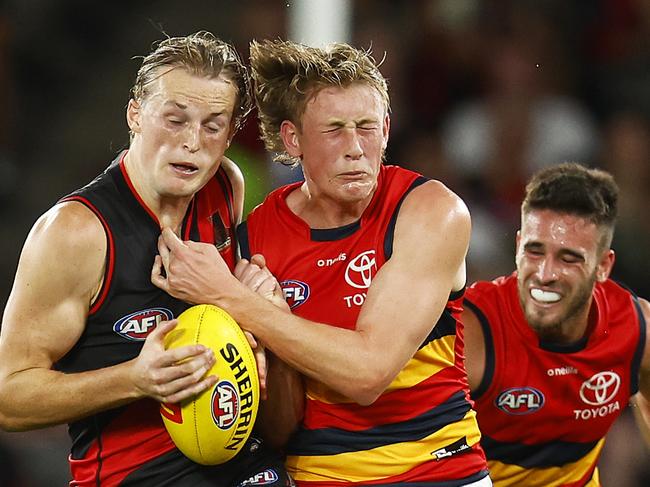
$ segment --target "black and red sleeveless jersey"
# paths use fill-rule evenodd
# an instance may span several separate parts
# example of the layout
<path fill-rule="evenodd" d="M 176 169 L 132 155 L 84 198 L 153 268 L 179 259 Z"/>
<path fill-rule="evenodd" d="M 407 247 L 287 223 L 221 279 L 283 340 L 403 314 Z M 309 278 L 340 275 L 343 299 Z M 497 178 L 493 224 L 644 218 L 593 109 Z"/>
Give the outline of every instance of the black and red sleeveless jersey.
<path fill-rule="evenodd" d="M 608 430 L 627 405 L 629 398 L 638 390 L 638 374 L 645 341 L 646 325 L 635 296 L 611 280 L 596 284 L 593 294 L 593 305 L 598 316 L 592 332 L 574 344 L 560 345 L 542 342 L 527 323 L 519 301 L 516 273 L 493 281 L 476 283 L 466 291 L 465 305 L 476 313 L 485 335 L 486 353 L 486 367 L 483 379 L 473 396 L 483 437 L 482 443 L 488 458 L 492 478 L 498 486 L 567 487 L 599 486 L 597 463 Z"/>
<path fill-rule="evenodd" d="M 485 458 L 478 444 L 480 436 L 468 395 L 458 318 L 461 292 L 451 298 L 438 322 L 432 321 L 430 334 L 382 395 L 370 406 L 361 406 L 314 380 L 307 380 L 307 400 L 303 424 L 287 445 L 287 468 L 299 485 L 324 487 L 357 484 L 408 484 L 457 486 L 486 476 Z M 395 166 L 382 166 L 378 179 L 378 186 L 369 205 L 357 222 L 336 229 L 312 229 L 287 207 L 286 198 L 300 183 L 287 186 L 273 192 L 253 211 L 239 231 L 243 258 L 259 252 L 265 256 L 268 267 L 280 283 L 294 314 L 310 320 L 353 330 L 372 279 L 392 254 L 394 229 L 401 203 L 411 190 L 426 181 L 422 176 Z M 395 333 L 400 333 L 400 323 L 395 323 Z"/>
<path fill-rule="evenodd" d="M 170 296 L 153 285 L 149 279 L 161 229 L 158 220 L 136 192 L 125 169 L 122 153 L 104 172 L 88 185 L 63 198 L 62 202 L 77 201 L 89 208 L 101 222 L 105 230 L 107 247 L 103 285 L 89 312 L 84 332 L 76 344 L 55 366 L 59 371 L 70 373 L 99 369 L 131 360 L 138 355 L 146 337 L 160 321 L 177 317 L 189 305 Z M 166 468 L 154 460 L 164 454 L 177 452 L 179 458 L 166 457 L 169 464 L 180 470 L 193 467 L 189 461 L 182 467 L 182 455 L 175 448 L 161 421 L 158 402 L 147 399 L 85 418 L 68 425 L 73 444 L 70 457 L 73 486 L 108 486 L 119 485 L 133 477 L 144 483 L 148 473 Z M 216 244 L 230 268 L 234 268 L 235 254 L 233 203 L 232 187 L 225 171 L 221 168 L 193 199 L 182 224 L 182 238 Z"/>

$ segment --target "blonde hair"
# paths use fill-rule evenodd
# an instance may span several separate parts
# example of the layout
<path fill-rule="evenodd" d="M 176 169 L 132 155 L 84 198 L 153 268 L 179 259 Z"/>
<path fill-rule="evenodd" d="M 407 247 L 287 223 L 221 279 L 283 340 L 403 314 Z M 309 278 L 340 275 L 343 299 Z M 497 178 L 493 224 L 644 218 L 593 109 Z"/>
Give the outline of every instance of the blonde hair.
<path fill-rule="evenodd" d="M 134 85 L 131 90 L 131 97 L 137 101 L 145 99 L 148 94 L 147 87 L 164 73 L 158 69 L 162 67 L 180 67 L 192 74 L 209 78 L 215 78 L 221 75 L 233 83 L 237 91 L 237 99 L 233 115 L 235 130 L 240 128 L 252 107 L 252 99 L 249 75 L 237 52 L 233 46 L 215 37 L 211 32 L 202 31 L 186 36 L 163 39 L 152 52 L 143 58 L 142 65 L 138 71 Z"/>
<path fill-rule="evenodd" d="M 300 128 L 302 119 L 307 103 L 311 99 L 322 89 L 328 87 L 346 87 L 353 84 L 365 84 L 377 90 L 385 104 L 386 112 L 390 109 L 387 83 L 369 50 L 361 50 L 344 43 L 334 43 L 324 48 L 316 48 L 288 41 L 252 41 L 250 47 L 250 60 L 254 89 L 254 96 L 260 122 L 261 137 L 264 142 L 266 149 L 274 153 L 274 160 L 284 164 L 293 165 L 300 162 L 287 154 L 280 134 L 280 127 L 283 121 L 288 120 Z"/>

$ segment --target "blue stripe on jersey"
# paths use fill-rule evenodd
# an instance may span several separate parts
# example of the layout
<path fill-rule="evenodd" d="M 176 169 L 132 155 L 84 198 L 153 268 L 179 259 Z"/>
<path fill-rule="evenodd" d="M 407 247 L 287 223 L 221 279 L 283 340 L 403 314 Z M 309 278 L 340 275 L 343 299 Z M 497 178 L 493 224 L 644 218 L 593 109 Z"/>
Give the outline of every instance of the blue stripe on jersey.
<path fill-rule="evenodd" d="M 416 417 L 401 422 L 382 425 L 359 431 L 348 431 L 337 428 L 326 428 L 310 430 L 301 427 L 290 441 L 287 453 L 292 456 L 301 455 L 334 455 L 342 453 L 366 450 L 396 443 L 415 441 L 430 435 L 442 428 L 463 419 L 471 407 L 465 398 L 465 392 L 459 391 L 451 396 L 448 400 Z"/>
<path fill-rule="evenodd" d="M 457 320 L 450 314 L 449 310 L 445 309 L 436 324 L 420 346 L 419 349 L 421 349 L 431 342 L 445 336 L 456 335 Z"/>
<path fill-rule="evenodd" d="M 427 481 L 423 482 L 411 482 L 389 483 L 382 483 L 378 484 L 368 483 L 363 483 L 364 487 L 460 487 L 468 485 L 483 479 L 488 475 L 488 470 L 484 470 L 467 477 L 450 481 L 434 482 Z"/>
<path fill-rule="evenodd" d="M 515 465 L 525 468 L 540 468 L 557 467 L 578 461 L 594 449 L 600 440 L 584 443 L 556 441 L 533 445 L 527 445 L 520 443 L 513 443 L 496 441 L 483 433 L 481 443 L 488 459 L 511 465 Z"/>

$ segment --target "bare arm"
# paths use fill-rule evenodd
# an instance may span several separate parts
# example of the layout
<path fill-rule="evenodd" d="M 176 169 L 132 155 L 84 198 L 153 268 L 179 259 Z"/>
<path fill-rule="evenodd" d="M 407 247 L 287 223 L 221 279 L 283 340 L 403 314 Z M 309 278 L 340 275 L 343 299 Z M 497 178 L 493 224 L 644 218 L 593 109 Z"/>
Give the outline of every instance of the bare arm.
<path fill-rule="evenodd" d="M 20 260 L 12 292 L 4 313 L 0 339 L 0 428 L 11 430 L 31 429 L 70 421 L 147 396 L 163 400 L 179 400 L 174 395 L 191 385 L 202 391 L 203 383 L 196 384 L 196 376 L 203 376 L 209 361 L 208 354 L 199 349 L 182 349 L 166 352 L 162 345 L 163 335 L 175 326 L 175 322 L 164 323 L 148 337 L 139 357 L 129 362 L 99 370 L 72 374 L 66 374 L 53 370 L 53 364 L 64 356 L 75 344 L 83 332 L 90 304 L 101 286 L 106 252 L 106 239 L 103 228 L 93 213 L 80 203 L 70 202 L 56 206 L 40 218 L 28 236 Z M 182 366 L 174 365 L 184 357 L 196 357 Z"/>
<path fill-rule="evenodd" d="M 483 378 L 485 371 L 485 347 L 484 334 L 476 314 L 465 306 L 461 318 L 464 327 L 465 363 L 470 390 L 475 391 L 479 386 Z"/>
<path fill-rule="evenodd" d="M 639 391 L 635 396 L 634 400 L 636 407 L 634 408 L 635 416 L 647 445 L 650 447 L 650 303 L 644 299 L 639 299 L 641 307 L 646 323 L 646 340 L 644 354 L 641 362 L 639 382 Z"/>
<path fill-rule="evenodd" d="M 464 285 L 463 265 L 470 235 L 470 220 L 466 207 L 458 197 L 436 182 L 429 182 L 413 190 L 405 200 L 396 223 L 393 256 L 379 271 L 372 283 L 358 320 L 356 330 L 348 330 L 308 321 L 277 309 L 230 277 L 224 264 L 209 247 L 181 242 L 168 231 L 163 232 L 163 245 L 159 246 L 167 274 L 167 279 L 158 272 L 153 273 L 153 282 L 177 297 L 195 302 L 211 302 L 224 308 L 243 326 L 262 339 L 270 349 L 290 365 L 361 404 L 370 404 L 381 394 L 415 352 L 443 311 L 450 292 Z"/>

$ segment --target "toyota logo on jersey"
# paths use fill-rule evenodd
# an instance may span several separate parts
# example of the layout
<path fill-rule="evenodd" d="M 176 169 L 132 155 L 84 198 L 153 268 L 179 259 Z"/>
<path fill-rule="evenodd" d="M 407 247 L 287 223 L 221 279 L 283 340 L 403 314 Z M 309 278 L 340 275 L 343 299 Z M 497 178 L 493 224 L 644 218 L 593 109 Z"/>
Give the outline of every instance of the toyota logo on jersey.
<path fill-rule="evenodd" d="M 169 310 L 165 308 L 153 308 L 135 312 L 121 318 L 113 324 L 113 330 L 122 337 L 134 341 L 144 341 L 147 337 L 161 321 L 170 320 L 173 318 L 173 313 Z"/>
<path fill-rule="evenodd" d="M 587 404 L 594 406 L 601 406 L 611 401 L 615 397 L 619 390 L 621 381 L 620 376 L 614 372 L 608 371 L 604 371 L 595 374 L 581 385 L 580 392 L 580 398 Z"/>
<path fill-rule="evenodd" d="M 354 257 L 348 264 L 345 273 L 345 279 L 348 284 L 354 288 L 363 289 L 369 288 L 374 274 L 376 272 L 377 268 L 375 256 L 375 250 L 368 250 Z"/>

